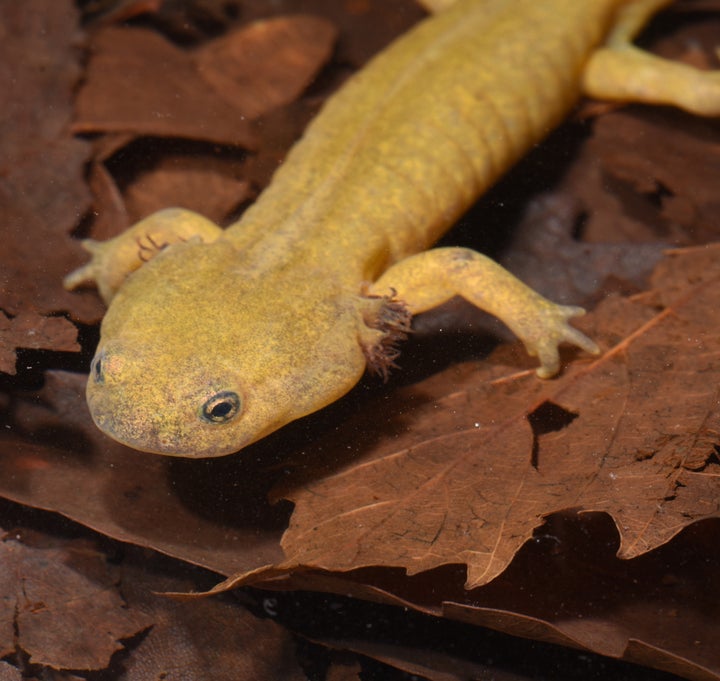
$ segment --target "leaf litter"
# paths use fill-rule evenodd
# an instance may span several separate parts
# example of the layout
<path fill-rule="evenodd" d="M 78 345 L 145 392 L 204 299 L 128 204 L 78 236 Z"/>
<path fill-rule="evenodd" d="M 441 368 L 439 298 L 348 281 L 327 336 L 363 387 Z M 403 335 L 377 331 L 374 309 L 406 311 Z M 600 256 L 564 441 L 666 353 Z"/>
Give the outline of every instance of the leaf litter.
<path fill-rule="evenodd" d="M 206 577 L 200 574 L 164 575 L 165 565 L 156 563 L 139 553 L 126 555 L 121 566 L 114 565 L 87 539 L 59 539 L 32 529 L 4 533 L 0 546 L 3 573 L 0 577 L 0 653 L 12 659 L 23 660 L 26 673 L 46 668 L 82 672 L 111 668 L 116 678 L 125 680 L 205 678 L 211 669 L 213 679 L 233 681 L 280 678 L 290 681 L 306 679 L 295 658 L 295 647 L 290 635 L 274 622 L 260 620 L 232 599 L 209 600 L 191 604 L 174 602 L 156 592 L 187 588 Z"/>
<path fill-rule="evenodd" d="M 0 309 L 10 316 L 26 313 L 46 314 L 69 310 L 81 321 L 97 319 L 102 312 L 98 301 L 88 297 L 74 297 L 56 285 L 70 263 L 83 261 L 82 249 L 68 235 L 89 206 L 90 196 L 83 180 L 83 167 L 91 150 L 87 142 L 69 134 L 73 106 L 72 91 L 81 74 L 77 61 L 77 43 L 79 36 L 76 13 L 71 2 L 57 2 L 50 11 L 42 0 L 31 0 L 26 3 L 3 3 L 0 7 L 0 33 L 3 38 L 3 58 L 0 62 L 0 103 L 3 113 L 0 128 L 1 161 L 0 212 L 2 216 L 4 241 L 0 254 Z"/>
<path fill-rule="evenodd" d="M 528 226 L 529 262 L 574 261 L 606 249 L 585 268 L 571 268 L 563 286 L 590 301 L 604 297 L 588 280 L 633 296 L 613 296 L 582 323 L 608 350 L 597 363 L 576 358 L 559 381 L 539 384 L 520 348 L 504 345 L 486 361 L 453 366 L 428 379 L 379 394 L 366 383 L 342 405 L 298 424 L 236 457 L 212 462 L 171 462 L 108 443 L 91 425 L 82 398 L 83 377 L 46 367 L 44 387 L 36 391 L 22 370 L 0 399 L 3 415 L 0 495 L 24 504 L 61 513 L 104 534 L 208 568 L 236 583 L 346 593 L 629 660 L 699 679 L 720 678 L 720 662 L 702 631 L 712 631 L 719 605 L 697 595 L 718 557 L 712 529 L 717 515 L 717 347 L 711 311 L 717 306 L 717 251 L 712 248 L 674 252 L 660 265 L 646 293 L 642 276 L 667 245 L 701 244 L 715 237 L 717 126 L 680 114 L 633 107 L 600 115 L 572 168 L 553 187 L 537 182 L 528 187 L 528 202 L 545 201 Z M 69 296 L 59 287 L 62 276 L 83 258 L 71 231 L 107 236 L 180 195 L 219 221 L 228 219 L 265 184 L 272 169 L 327 91 L 379 46 L 347 27 L 364 22 L 398 32 L 420 16 L 412 5 L 383 23 L 381 3 L 317 3 L 319 33 L 303 35 L 292 14 L 309 11 L 303 2 L 248 4 L 239 28 L 190 49 L 147 27 L 93 26 L 89 64 L 72 130 L 96 135 L 91 144 L 70 132 L 71 93 L 79 78 L 77 17 L 69 1 L 34 15 L 54 37 L 30 48 L 26 36 L 39 33 L 18 8 L 3 8 L 11 33 L 4 50 L 32 50 L 58 66 L 48 82 L 30 59 L 23 95 L 14 96 L 13 121 L 1 138 L 11 183 L 2 203 L 9 231 L 2 269 L 7 282 L 0 303 L 2 369 L 12 373 L 15 346 L 70 351 L 78 348 L 68 319 L 91 324 L 102 314 L 93 292 Z M 234 92 L 209 73 L 213 52 L 227 62 L 235 35 L 251 35 L 260 41 L 270 25 L 295 46 L 296 78 L 257 73 L 264 111 L 241 110 L 255 84 Z M 541 246 L 547 218 L 590 239 L 579 247 L 565 236 Z M 310 93 L 301 94 L 331 51 L 336 27 L 340 29 L 334 65 Z M 547 175 L 541 148 L 522 168 Z M 486 216 L 502 205 L 495 190 L 480 205 Z M 646 241 L 648 250 L 621 259 L 626 243 Z M 408 366 L 425 361 L 411 343 L 404 356 Z M 543 290 L 553 284 L 547 270 L 533 266 Z M 137 658 L 136 677 L 161 667 Z M 617 249 L 599 244 L 617 224 Z M 689 565 L 675 564 L 674 548 L 693 558 Z M 193 590 L 193 582 L 173 583 L 161 590 Z M 91 196 L 82 174 L 86 163 L 92 168 Z M 655 585 L 640 593 L 628 586 L 633 580 Z M 164 20 L 150 2 L 140 14 Z M 202 606 L 190 600 L 178 622 Z M 273 498 L 289 500 L 272 507 L 265 497 L 274 484 Z M 38 123 L 28 112 L 56 111 Z M 544 569 L 563 578 L 548 582 L 538 576 Z M 259 118 L 241 126 L 238 113 Z M 666 635 L 672 621 L 680 624 L 677 635 Z M 613 519 L 596 531 L 594 518 Z M 388 661 L 393 653 L 378 649 L 377 656 Z M 18 134 L 29 121 L 34 133 Z M 506 225 L 507 211 L 493 218 Z"/>
<path fill-rule="evenodd" d="M 151 625 L 151 620 L 141 613 L 128 611 L 111 577 L 105 569 L 105 558 L 103 554 L 79 543 L 72 546 L 32 546 L 32 538 L 22 541 L 20 535 L 12 537 L 5 533 L 0 546 L 0 562 L 3 566 L 0 588 L 2 594 L 0 618 L 0 651 L 6 656 L 21 650 L 27 654 L 29 663 L 57 669 L 103 669 L 108 666 L 111 656 L 122 648 L 121 639 L 129 638 Z"/>

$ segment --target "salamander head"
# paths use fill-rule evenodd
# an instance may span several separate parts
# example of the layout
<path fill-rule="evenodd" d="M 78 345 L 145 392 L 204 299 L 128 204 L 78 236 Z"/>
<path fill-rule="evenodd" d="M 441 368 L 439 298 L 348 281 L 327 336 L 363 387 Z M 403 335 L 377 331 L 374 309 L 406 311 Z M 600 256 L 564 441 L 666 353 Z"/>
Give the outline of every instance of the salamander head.
<path fill-rule="evenodd" d="M 183 457 L 215 457 L 235 452 L 293 420 L 326 406 L 349 390 L 363 373 L 365 361 L 356 339 L 357 315 L 328 301 L 303 301 L 310 291 L 298 291 L 298 282 L 288 282 L 288 292 L 282 291 L 282 281 L 258 283 L 232 275 L 232 266 L 223 260 L 229 246 L 220 242 L 210 245 L 185 244 L 168 250 L 191 253 L 189 265 L 170 252 L 161 254 L 130 277 L 111 304 L 103 323 L 101 340 L 92 363 L 87 388 L 88 406 L 98 427 L 113 439 L 138 450 Z M 193 251 L 203 248 L 200 256 Z"/>
<path fill-rule="evenodd" d="M 111 342 L 99 349 L 93 361 L 87 388 L 87 400 L 94 421 L 101 430 L 114 439 L 135 449 L 167 455 L 199 458 L 221 456 L 237 451 L 302 415 L 302 408 L 298 403 L 294 409 L 287 384 L 282 381 L 259 380 L 259 376 L 249 376 L 219 363 L 206 367 L 193 358 L 174 358 L 171 372 L 156 373 L 155 368 L 164 365 L 157 346 L 141 346 L 135 342 L 131 347 Z M 168 338 L 160 338 L 160 343 L 167 343 Z"/>

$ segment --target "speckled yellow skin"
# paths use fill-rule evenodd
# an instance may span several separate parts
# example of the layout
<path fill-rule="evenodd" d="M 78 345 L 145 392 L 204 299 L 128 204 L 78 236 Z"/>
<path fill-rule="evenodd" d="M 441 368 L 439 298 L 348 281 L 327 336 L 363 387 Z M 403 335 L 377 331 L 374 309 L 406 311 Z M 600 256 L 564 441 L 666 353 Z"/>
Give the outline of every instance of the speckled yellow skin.
<path fill-rule="evenodd" d="M 557 345 L 565 340 L 593 353 L 597 346 L 566 322 L 583 310 L 551 304 L 482 255 L 465 249 L 427 249 L 489 185 L 561 120 L 583 90 L 614 98 L 669 102 L 702 113 L 720 112 L 720 85 L 717 74 L 705 74 L 646 55 L 628 44 L 648 17 L 668 0 L 459 0 L 399 39 L 353 78 L 324 108 L 274 177 L 271 185 L 238 222 L 224 232 L 199 216 L 176 208 L 157 213 L 106 244 L 89 243 L 94 261 L 67 278 L 69 288 L 93 279 L 110 303 L 88 385 L 88 404 L 98 426 L 113 438 L 141 450 L 185 457 L 218 456 L 234 452 L 276 429 L 337 399 L 357 382 L 382 340 L 383 296 L 395 295 L 415 314 L 458 294 L 501 318 L 540 359 L 539 376 L 551 376 L 559 369 Z"/>

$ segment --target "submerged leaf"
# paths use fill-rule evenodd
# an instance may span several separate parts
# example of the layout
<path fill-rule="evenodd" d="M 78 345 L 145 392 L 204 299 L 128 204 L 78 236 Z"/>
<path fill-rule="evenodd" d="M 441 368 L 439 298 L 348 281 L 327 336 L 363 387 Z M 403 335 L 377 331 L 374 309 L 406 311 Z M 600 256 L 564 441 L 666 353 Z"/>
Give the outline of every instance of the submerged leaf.
<path fill-rule="evenodd" d="M 401 401 L 402 416 L 384 427 L 385 438 L 361 438 L 387 419 L 387 405 L 380 404 L 344 424 L 333 437 L 308 453 L 303 475 L 288 481 L 277 494 L 295 502 L 295 510 L 282 543 L 288 559 L 284 565 L 342 571 L 376 565 L 402 567 L 410 574 L 457 562 L 468 566 L 467 588 L 483 585 L 499 575 L 548 514 L 569 509 L 607 512 L 613 517 L 621 536 L 620 556 L 630 559 L 665 543 L 691 522 L 717 515 L 720 510 L 720 461 L 715 447 L 720 441 L 720 335 L 716 319 L 707 313 L 720 302 L 720 252 L 717 247 L 674 254 L 664 271 L 682 269 L 683 281 L 657 274 L 655 292 L 632 300 L 610 299 L 593 314 L 597 335 L 609 349 L 602 358 L 589 364 L 576 361 L 559 380 L 542 383 L 528 372 L 515 373 L 488 365 L 435 378 L 424 391 L 422 384 L 409 389 Z M 349 441 L 357 452 L 343 461 L 323 459 L 323 452 L 347 451 Z"/>

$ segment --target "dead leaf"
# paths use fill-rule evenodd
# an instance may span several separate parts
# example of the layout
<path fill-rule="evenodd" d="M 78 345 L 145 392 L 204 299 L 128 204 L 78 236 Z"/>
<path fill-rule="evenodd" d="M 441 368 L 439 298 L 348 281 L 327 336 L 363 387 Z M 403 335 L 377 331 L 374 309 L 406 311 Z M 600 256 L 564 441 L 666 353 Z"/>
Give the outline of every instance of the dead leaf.
<path fill-rule="evenodd" d="M 162 0 L 112 0 L 112 2 L 91 3 L 83 6 L 83 19 L 91 24 L 92 28 L 117 24 L 141 17 L 160 31 L 185 44 L 207 39 L 208 33 L 217 34 L 226 29 L 238 15 L 237 0 L 189 0 L 167 2 Z"/>
<path fill-rule="evenodd" d="M 176 153 L 164 155 L 152 169 L 142 173 L 125 189 L 125 204 L 129 217 L 128 226 L 154 212 L 170 206 L 193 210 L 213 221 L 221 224 L 245 202 L 255 196 L 248 181 L 233 177 L 223 166 L 232 166 L 232 163 L 223 164 L 221 159 L 201 155 Z"/>
<path fill-rule="evenodd" d="M 256 187 L 264 188 L 269 184 L 272 176 L 281 164 L 290 148 L 301 135 L 306 126 L 319 109 L 321 105 L 317 98 L 310 100 L 304 98 L 261 117 L 255 122 L 260 140 L 259 150 L 248 159 L 244 169 L 246 178 Z"/>
<path fill-rule="evenodd" d="M 261 20 L 239 28 L 216 40 L 209 42 L 195 53 L 194 58 L 201 77 L 244 118 L 254 119 L 296 99 L 309 84 L 330 55 L 337 31 L 330 22 L 318 17 L 300 16 Z"/>
<path fill-rule="evenodd" d="M 22 681 L 22 676 L 20 670 L 3 661 L 0 661 L 0 681 Z"/>
<path fill-rule="evenodd" d="M 658 312 L 664 284 L 658 276 L 657 294 L 647 301 L 609 301 L 595 312 L 596 338 L 605 337 L 611 349 L 591 366 L 577 361 L 556 381 L 540 383 L 530 371 L 513 374 L 497 365 L 450 373 L 443 396 L 437 379 L 410 389 L 400 398 L 403 414 L 383 428 L 386 436 L 379 439 L 377 424 L 389 421 L 385 403 L 350 420 L 334 437 L 307 452 L 303 475 L 290 480 L 277 492 L 296 506 L 282 544 L 287 557 L 285 566 L 341 571 L 374 565 L 403 567 L 410 575 L 446 564 L 459 563 L 468 565 L 467 588 L 477 587 L 498 577 L 548 514 L 567 509 L 608 512 L 616 522 L 622 540 L 618 555 L 630 559 L 666 542 L 689 523 L 718 514 L 720 464 L 713 444 L 718 438 L 717 386 L 720 380 L 720 343 L 708 314 L 720 301 L 720 251 L 716 248 L 671 256 L 683 259 L 686 284 L 681 294 L 674 282 L 671 297 Z"/>
<path fill-rule="evenodd" d="M 322 640 L 322 644 L 336 650 L 349 650 L 374 659 L 396 669 L 402 670 L 413 678 L 421 678 L 430 681 L 464 681 L 468 679 L 491 679 L 495 681 L 525 681 L 526 676 L 499 669 L 492 663 L 485 665 L 467 661 L 461 658 L 431 650 L 423 650 L 395 644 L 390 644 L 373 641 L 349 640 Z"/>
<path fill-rule="evenodd" d="M 610 294 L 630 295 L 646 288 L 651 273 L 662 257 L 667 246 L 660 242 L 629 244 L 625 242 L 595 243 L 591 245 L 576 240 L 571 234 L 583 212 L 583 205 L 571 193 L 560 190 L 530 200 L 505 257 L 501 259 L 502 264 L 527 284 L 555 302 L 577 305 L 590 309 Z M 552 263 L 552 277 L 548 277 L 548 263 Z"/>
<path fill-rule="evenodd" d="M 30 662 L 58 669 L 101 669 L 107 666 L 112 655 L 123 647 L 119 640 L 135 635 L 149 625 L 149 618 L 128 611 L 113 582 L 106 573 L 103 555 L 89 549 L 72 547 L 51 548 L 33 547 L 6 535 L 0 546 L 0 561 L 4 567 L 0 575 L 0 587 L 2 610 L 0 637 L 0 649 L 14 652 L 16 646 L 28 654 Z M 12 607 L 12 619 L 8 616 Z"/>
<path fill-rule="evenodd" d="M 32 312 L 24 312 L 10 320 L 0 309 L 0 371 L 9 374 L 15 374 L 15 350 L 19 348 L 40 349 L 71 352 L 81 350 L 77 341 L 77 328 L 65 318 L 59 317 L 44 317 Z"/>
<path fill-rule="evenodd" d="M 253 149 L 256 141 L 248 122 L 240 117 L 237 110 L 216 94 L 199 75 L 189 53 L 173 45 L 155 32 L 139 28 L 112 28 L 99 29 L 92 37 L 92 53 L 85 81 L 77 96 L 76 118 L 72 128 L 77 133 L 108 133 L 129 132 L 134 134 L 201 140 Z"/>
<path fill-rule="evenodd" d="M 329 22 L 319 18 L 298 16 L 268 20 L 241 27 L 193 52 L 175 47 L 152 31 L 110 28 L 99 31 L 94 38 L 95 57 L 90 61 L 88 79 L 79 96 L 76 130 L 98 132 L 120 131 L 132 135 L 154 135 L 253 147 L 257 141 L 246 121 L 295 98 L 329 56 L 336 31 Z M 116 145 L 107 150 L 96 144 L 97 153 L 110 163 L 110 154 L 120 152 L 123 163 L 110 174 L 106 166 L 95 163 L 91 183 L 96 192 L 97 225 L 93 225 L 92 236 L 112 235 L 156 210 L 172 205 L 197 211 L 220 223 L 237 212 L 240 206 L 254 195 L 243 176 L 240 159 L 226 158 L 216 149 L 187 148 L 185 154 L 176 140 L 148 160 L 147 150 L 140 157 L 132 153 L 131 137 L 124 136 L 120 150 Z M 121 177 L 122 195 L 114 177 Z M 133 167 L 131 159 L 143 160 Z"/>
<path fill-rule="evenodd" d="M 43 0 L 33 0 L 25 3 L 1 3 L 0 8 L 0 51 L 0 107 L 3 113 L 0 129 L 1 168 L 0 207 L 4 240 L 0 255 L 0 309 L 11 315 L 32 311 L 43 313 L 70 311 L 76 319 L 87 321 L 99 318 L 101 307 L 96 299 L 69 294 L 59 283 L 65 273 L 84 258 L 78 245 L 66 238 L 89 207 L 89 195 L 83 179 L 83 167 L 89 155 L 89 144 L 71 137 L 69 130 L 73 91 L 79 76 L 77 43 L 80 37 L 77 25 L 78 15 L 73 1 L 64 0 L 47 5 Z"/>
<path fill-rule="evenodd" d="M 716 218 L 720 205 L 717 196 L 705 178 L 720 176 L 720 133 L 712 122 L 678 112 L 629 109 L 603 115 L 595 123 L 593 137 L 583 151 L 584 159 L 567 178 L 566 183 L 572 193 L 583 201 L 588 215 L 583 237 L 591 242 L 663 240 L 676 245 L 686 245 L 716 240 L 719 232 Z"/>
<path fill-rule="evenodd" d="M 358 662 L 354 662 L 350 663 L 334 662 L 328 669 L 326 677 L 326 681 L 360 681 L 361 677 L 360 676 L 361 668 Z"/>
<path fill-rule="evenodd" d="M 209 599 L 184 603 L 175 601 L 161 594 L 168 591 L 193 589 L 195 582 L 147 569 L 146 560 L 127 560 L 121 568 L 123 591 L 131 611 L 141 613 L 153 622 L 152 628 L 124 662 L 123 681 L 145 681 L 149 679 L 165 679 L 169 681 L 180 681 L 184 679 L 211 679 L 215 681 L 256 681 L 263 679 L 289 681 L 307 681 L 299 665 L 292 636 L 277 623 L 254 616 L 233 599 Z"/>
<path fill-rule="evenodd" d="M 94 218 L 92 228 L 93 239 L 106 240 L 115 236 L 132 224 L 128 214 L 124 199 L 112 175 L 103 162 L 96 161 L 91 164 L 88 182 L 94 197 Z M 105 139 L 112 136 L 106 136 Z"/>
<path fill-rule="evenodd" d="M 96 22 L 105 25 L 127 21 L 145 14 L 155 14 L 161 11 L 164 4 L 162 0 L 116 0 L 115 2 L 109 3 L 93 3 L 83 7 L 83 18 L 89 21 Z"/>
<path fill-rule="evenodd" d="M 651 106 L 626 106 L 599 117 L 594 121 L 592 138 L 582 151 L 582 156 L 560 185 L 584 203 L 583 240 L 594 243 L 611 241 L 626 244 L 660 239 L 669 244 L 688 245 L 718 240 L 717 219 L 718 201 L 711 178 L 717 177 L 720 167 L 720 135 L 715 121 L 674 110 Z M 720 22 L 712 14 L 712 3 L 690 2 L 675 2 L 653 19 L 649 32 L 653 37 L 652 50 L 662 56 L 706 69 L 720 66 L 716 52 Z M 702 20 L 689 21 L 692 12 L 709 12 Z"/>
<path fill-rule="evenodd" d="M 503 632 L 510 635 L 581 650 L 588 650 L 608 657 L 649 666 L 699 681 L 717 681 L 720 677 L 720 652 L 716 644 L 720 607 L 717 591 L 707 589 L 720 566 L 720 524 L 717 520 L 696 523 L 671 542 L 634 560 L 617 559 L 618 536 L 608 515 L 566 513 L 553 515 L 520 550 L 507 570 L 490 584 L 469 591 L 465 589 L 465 566 L 450 565 L 407 578 L 402 569 L 366 568 L 344 573 L 295 572 L 280 580 L 277 575 L 255 586 L 284 591 L 317 591 L 388 604 Z M 509 669 L 530 674 L 536 669 L 509 664 Z M 498 655 L 492 655 L 504 669 Z"/>
<path fill-rule="evenodd" d="M 108 536 L 152 549 L 225 574 L 240 570 L 252 570 L 263 564 L 280 561 L 279 537 L 288 511 L 270 508 L 265 495 L 273 477 L 262 474 L 269 461 L 247 462 L 248 468 L 232 466 L 229 461 L 206 462 L 185 462 L 138 452 L 108 440 L 99 432 L 90 419 L 84 400 L 85 375 L 62 372 L 47 372 L 45 389 L 28 401 L 21 399 L 15 401 L 12 418 L 0 432 L 0 495 L 30 506 L 58 512 Z"/>
<path fill-rule="evenodd" d="M 380 0 L 344 0 L 340 3 L 336 0 L 287 0 L 281 4 L 273 0 L 256 0 L 243 6 L 243 19 L 253 20 L 295 13 L 310 13 L 327 18 L 339 29 L 340 35 L 337 47 L 337 59 L 341 62 L 348 62 L 355 67 L 359 67 L 396 37 L 404 32 L 426 15 L 414 0 L 395 0 L 391 3 Z"/>
<path fill-rule="evenodd" d="M 50 677 L 49 669 L 106 670 L 115 678 L 128 681 L 198 679 L 229 680 L 284 679 L 294 681 L 305 679 L 297 662 L 294 642 L 290 634 L 276 623 L 253 616 L 232 597 L 182 604 L 160 594 L 166 590 L 191 589 L 206 576 L 185 566 L 183 578 L 166 573 L 179 570 L 168 561 L 136 551 L 116 552 L 115 564 L 108 566 L 104 557 L 88 541 L 57 538 L 20 527 L 5 535 L 0 545 L 0 556 L 4 569 L 0 577 L 0 649 L 24 662 L 25 655 L 40 679 Z M 11 678 L 12 667 L 0 667 L 0 679 Z"/>

